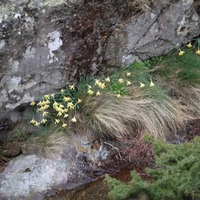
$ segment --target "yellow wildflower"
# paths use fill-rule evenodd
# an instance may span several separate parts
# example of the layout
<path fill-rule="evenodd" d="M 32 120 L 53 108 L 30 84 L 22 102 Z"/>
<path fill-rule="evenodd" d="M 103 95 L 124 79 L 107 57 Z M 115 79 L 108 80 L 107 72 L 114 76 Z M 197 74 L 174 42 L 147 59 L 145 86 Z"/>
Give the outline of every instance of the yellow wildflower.
<path fill-rule="evenodd" d="M 41 111 L 44 111 L 45 109 L 44 105 L 42 108 L 41 106 Z"/>
<path fill-rule="evenodd" d="M 192 46 L 191 42 L 187 44 L 187 47 L 189 48 L 193 47 Z"/>
<path fill-rule="evenodd" d="M 82 100 L 78 98 L 78 103 L 81 103 L 82 101 Z"/>
<path fill-rule="evenodd" d="M 60 119 L 55 119 L 55 124 L 56 124 L 60 123 Z"/>
<path fill-rule="evenodd" d="M 197 55 L 200 55 L 200 51 L 199 48 L 196 52 Z"/>
<path fill-rule="evenodd" d="M 96 96 L 102 95 L 101 94 L 99 91 L 96 93 Z"/>
<path fill-rule="evenodd" d="M 33 118 L 30 122 L 31 124 L 35 124 L 36 122 Z"/>
<path fill-rule="evenodd" d="M 64 93 L 66 91 L 63 89 L 61 89 L 61 93 Z"/>
<path fill-rule="evenodd" d="M 62 116 L 62 112 L 58 112 L 57 116 Z"/>
<path fill-rule="evenodd" d="M 105 80 L 106 82 L 110 82 L 110 78 L 108 76 Z"/>
<path fill-rule="evenodd" d="M 120 78 L 118 81 L 119 83 L 123 83 L 124 81 L 125 80 Z"/>
<path fill-rule="evenodd" d="M 43 112 L 43 117 L 48 115 L 48 112 L 44 111 L 46 112 Z"/>
<path fill-rule="evenodd" d="M 128 80 L 126 85 L 129 86 L 131 85 L 131 82 L 129 81 Z"/>
<path fill-rule="evenodd" d="M 86 92 L 90 95 L 94 94 L 94 92 L 90 89 Z"/>
<path fill-rule="evenodd" d="M 68 111 L 68 109 L 64 109 L 64 113 L 67 113 Z"/>
<path fill-rule="evenodd" d="M 58 112 L 62 112 L 62 108 L 58 107 L 59 106 L 55 106 L 54 109 Z"/>
<path fill-rule="evenodd" d="M 104 89 L 106 87 L 105 83 L 100 83 L 98 86 L 102 89 Z"/>
<path fill-rule="evenodd" d="M 36 105 L 41 106 L 43 105 L 43 104 L 42 100 L 41 102 L 40 100 L 38 104 Z"/>
<path fill-rule="evenodd" d="M 46 99 L 49 99 L 50 97 L 50 95 L 44 95 L 45 100 Z"/>
<path fill-rule="evenodd" d="M 71 98 L 69 97 L 65 97 L 62 99 L 66 102 L 72 101 L 71 100 Z"/>
<path fill-rule="evenodd" d="M 119 94 L 117 94 L 117 97 L 120 98 L 122 96 Z"/>
<path fill-rule="evenodd" d="M 41 123 L 45 124 L 47 121 L 47 119 L 42 119 Z"/>
<path fill-rule="evenodd" d="M 34 106 L 35 104 L 34 100 L 33 102 L 30 103 L 31 106 Z"/>
<path fill-rule="evenodd" d="M 39 123 L 38 122 L 34 122 L 36 123 L 33 125 L 38 126 L 39 126 Z"/>
<path fill-rule="evenodd" d="M 65 113 L 64 118 L 67 118 L 68 116 L 68 114 L 66 114 Z"/>
<path fill-rule="evenodd" d="M 59 106 L 62 110 L 64 107 L 64 105 L 60 104 L 59 105 Z"/>
<path fill-rule="evenodd" d="M 60 105 L 56 102 L 54 102 L 53 105 L 53 107 Z"/>
<path fill-rule="evenodd" d="M 91 89 L 92 87 L 91 86 L 87 84 L 88 88 Z"/>
<path fill-rule="evenodd" d="M 72 102 L 69 102 L 67 105 L 68 108 L 69 106 L 71 110 L 72 109 L 73 111 L 74 107 L 74 106 Z"/>
<path fill-rule="evenodd" d="M 65 123 L 63 123 L 62 126 L 64 128 L 68 125 Z"/>
<path fill-rule="evenodd" d="M 50 96 L 54 98 L 55 94 L 51 94 Z"/>
<path fill-rule="evenodd" d="M 72 122 L 76 123 L 77 119 L 76 121 L 75 115 L 71 120 Z"/>
<path fill-rule="evenodd" d="M 101 82 L 100 81 L 99 79 L 95 79 L 95 85 L 97 85 Z"/>
<path fill-rule="evenodd" d="M 66 105 L 69 107 L 73 105 L 73 104 L 74 103 L 70 102 Z"/>
<path fill-rule="evenodd" d="M 126 75 L 127 77 L 131 76 L 131 73 L 129 72 L 128 71 Z"/>
<path fill-rule="evenodd" d="M 144 86 L 146 85 L 140 82 L 140 88 L 146 87 Z"/>
<path fill-rule="evenodd" d="M 181 51 L 181 49 L 179 52 L 179 56 L 182 56 L 185 52 L 186 51 Z"/>
<path fill-rule="evenodd" d="M 44 111 L 45 109 L 45 107 L 40 107 L 42 108 L 37 109 L 37 111 Z"/>
<path fill-rule="evenodd" d="M 151 79 L 150 86 L 151 87 L 155 86 L 154 85 L 154 84 Z"/>
<path fill-rule="evenodd" d="M 48 109 L 49 107 L 49 105 L 45 105 L 44 108 L 44 109 Z"/>
<path fill-rule="evenodd" d="M 36 110 L 38 111 L 42 111 L 42 109 L 40 108 L 38 109 Z"/>
<path fill-rule="evenodd" d="M 72 90 L 74 90 L 74 83 L 73 85 L 69 85 L 69 89 Z"/>
<path fill-rule="evenodd" d="M 43 102 L 44 106 L 46 104 L 50 104 L 50 101 L 48 100 L 44 101 Z"/>

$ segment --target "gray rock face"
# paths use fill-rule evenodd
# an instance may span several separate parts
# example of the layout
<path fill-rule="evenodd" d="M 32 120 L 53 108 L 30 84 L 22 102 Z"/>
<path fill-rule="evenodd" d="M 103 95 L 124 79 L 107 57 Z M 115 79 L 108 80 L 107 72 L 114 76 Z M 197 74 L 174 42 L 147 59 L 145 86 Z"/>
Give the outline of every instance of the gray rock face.
<path fill-rule="evenodd" d="M 126 16 L 127 8 L 123 5 L 123 1 L 115 2 L 111 1 L 99 2 L 93 1 L 93 3 L 79 0 L 70 1 L 58 0 L 60 1 L 49 0 L 41 1 L 35 0 L 28 3 L 24 0 L 15 1 L 11 0 L 1 3 L 0 14 L 0 54 L 1 58 L 0 63 L 0 118 L 11 117 L 7 114 L 18 107 L 34 100 L 38 100 L 42 95 L 56 91 L 70 83 L 77 82 L 83 73 L 94 75 L 99 73 L 108 71 L 110 67 L 126 66 L 130 64 L 134 61 L 140 61 L 155 56 L 166 54 L 172 49 L 186 43 L 194 37 L 199 35 L 200 31 L 200 17 L 197 11 L 199 5 L 190 0 L 165 0 L 165 3 L 159 4 L 158 0 L 148 13 L 138 12 L 132 16 Z"/>
<path fill-rule="evenodd" d="M 21 156 L 11 162 L 4 172 L 1 176 L 0 181 L 0 195 L 1 199 L 10 200 L 19 199 L 23 200 L 28 198 L 33 199 L 42 199 L 42 193 L 47 192 L 49 188 L 53 188 L 57 184 L 65 183 L 67 181 L 68 173 L 67 169 L 68 169 L 69 162 L 66 160 L 55 161 L 43 158 L 39 158 L 34 155 L 27 156 Z"/>
<path fill-rule="evenodd" d="M 105 144 L 101 144 L 100 148 L 95 149 L 90 147 L 90 141 L 84 141 L 80 137 L 81 143 L 77 143 L 77 137 L 75 141 L 71 140 L 70 145 L 66 143 L 66 148 L 63 152 L 63 154 L 57 155 L 59 159 L 54 159 L 44 158 L 40 156 L 32 155 L 21 155 L 12 160 L 2 173 L 0 175 L 0 200 L 28 200 L 26 199 L 34 200 L 42 200 L 48 194 L 54 194 L 56 189 L 71 189 L 92 181 L 96 179 L 95 172 L 101 174 L 103 173 L 103 169 L 105 166 L 108 170 L 114 161 L 113 156 L 116 152 L 109 146 Z"/>

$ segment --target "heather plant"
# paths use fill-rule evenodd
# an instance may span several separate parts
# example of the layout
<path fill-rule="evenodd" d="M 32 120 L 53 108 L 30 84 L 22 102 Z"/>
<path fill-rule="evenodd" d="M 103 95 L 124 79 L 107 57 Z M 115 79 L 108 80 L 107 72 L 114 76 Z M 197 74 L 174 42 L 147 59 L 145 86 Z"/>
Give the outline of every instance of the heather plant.
<path fill-rule="evenodd" d="M 189 199 L 196 200 L 200 198 L 200 175 L 199 171 L 200 165 L 200 138 L 196 137 L 192 142 L 189 142 L 178 145 L 172 144 L 167 144 L 160 140 L 154 140 L 151 138 L 151 142 L 153 141 L 153 146 L 155 153 L 156 165 L 152 168 L 147 168 L 145 170 L 149 177 L 148 180 L 143 180 L 136 171 L 131 171 L 131 181 L 127 184 L 120 182 L 120 181 L 107 176 L 106 180 L 110 188 L 110 196 L 116 200 L 120 200 L 137 199 L 138 196 L 143 193 L 147 196 L 147 199 L 151 199 L 158 200 L 162 199 L 165 200 L 184 200 Z"/>

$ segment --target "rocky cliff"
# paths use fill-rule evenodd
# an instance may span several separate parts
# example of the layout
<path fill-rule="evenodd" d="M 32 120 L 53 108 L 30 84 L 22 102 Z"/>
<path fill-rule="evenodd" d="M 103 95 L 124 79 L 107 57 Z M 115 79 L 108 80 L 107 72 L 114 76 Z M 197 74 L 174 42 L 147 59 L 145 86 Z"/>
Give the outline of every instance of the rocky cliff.
<path fill-rule="evenodd" d="M 150 8 L 144 11 L 139 7 L 132 8 L 131 4 L 127 4 L 121 0 L 117 1 L 113 0 L 104 1 L 58 0 L 60 1 L 48 0 L 43 1 L 37 0 L 30 1 L 22 0 L 1 1 L 0 12 L 0 111 L 0 119 L 8 118 L 15 122 L 21 119 L 21 108 L 32 101 L 40 98 L 43 94 L 56 91 L 70 83 L 77 82 L 82 74 L 86 73 L 93 76 L 103 72 L 104 73 L 114 68 L 123 66 L 127 66 L 133 62 L 147 59 L 151 57 L 165 54 L 174 48 L 181 46 L 200 34 L 200 21 L 199 2 L 194 0 L 172 0 L 154 1 Z"/>

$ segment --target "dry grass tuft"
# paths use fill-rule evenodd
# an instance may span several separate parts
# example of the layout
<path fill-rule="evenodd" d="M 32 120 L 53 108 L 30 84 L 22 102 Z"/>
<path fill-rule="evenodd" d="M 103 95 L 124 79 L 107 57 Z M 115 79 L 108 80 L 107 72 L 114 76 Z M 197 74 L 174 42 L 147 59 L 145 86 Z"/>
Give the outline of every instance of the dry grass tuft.
<path fill-rule="evenodd" d="M 193 117 L 200 118 L 200 85 L 196 86 L 198 87 L 194 87 L 182 89 L 184 90 L 184 94 L 183 103 L 187 104 L 188 108 L 190 113 Z"/>
<path fill-rule="evenodd" d="M 162 93 L 161 95 L 156 98 L 153 97 L 150 90 L 143 91 L 141 90 L 136 90 L 132 96 L 124 96 L 121 98 L 117 98 L 112 93 L 105 94 L 101 97 L 89 97 L 83 109 L 85 111 L 81 115 L 81 117 L 87 127 L 105 136 L 108 136 L 120 138 L 131 134 L 137 135 L 140 131 L 145 129 L 155 137 L 155 138 L 160 137 L 164 138 L 171 134 L 176 132 L 179 129 L 184 126 L 185 122 L 189 117 L 184 107 L 168 96 Z"/>
<path fill-rule="evenodd" d="M 167 1 L 165 0 L 158 0 L 160 1 L 152 0 L 128 0 L 128 5 L 129 9 L 134 10 L 140 10 L 144 12 L 145 13 L 147 13 L 151 8 L 152 4 L 156 4 L 157 6 L 157 4 L 166 5 L 167 3 Z"/>
<path fill-rule="evenodd" d="M 52 159 L 60 159 L 62 155 L 64 150 L 66 147 L 68 142 L 68 138 L 66 134 L 57 132 L 52 133 L 47 135 L 39 135 L 31 138 L 23 145 L 22 149 L 22 153 L 25 154 L 35 154 L 44 157 Z"/>
<path fill-rule="evenodd" d="M 200 118 L 200 85 L 198 84 L 194 85 L 190 85 L 182 84 L 181 85 L 180 80 L 175 77 L 170 78 L 167 83 L 165 80 L 164 83 L 161 77 L 157 77 L 157 82 L 164 88 L 169 92 L 170 96 L 181 104 L 187 106 L 187 114 L 194 118 Z"/>
<path fill-rule="evenodd" d="M 128 3 L 129 8 L 133 8 L 137 10 L 141 10 L 145 12 L 149 11 L 150 9 L 150 5 L 155 1 L 153 0 L 129 0 Z"/>

